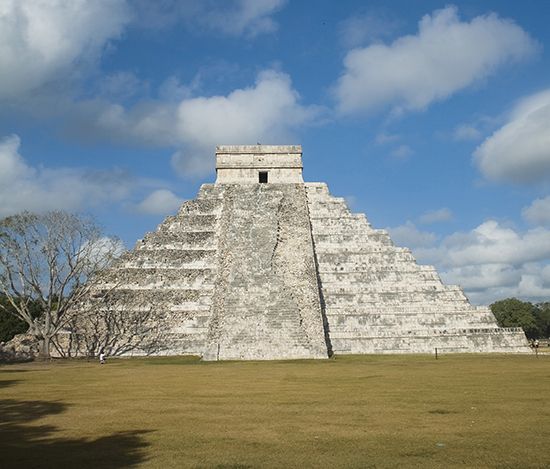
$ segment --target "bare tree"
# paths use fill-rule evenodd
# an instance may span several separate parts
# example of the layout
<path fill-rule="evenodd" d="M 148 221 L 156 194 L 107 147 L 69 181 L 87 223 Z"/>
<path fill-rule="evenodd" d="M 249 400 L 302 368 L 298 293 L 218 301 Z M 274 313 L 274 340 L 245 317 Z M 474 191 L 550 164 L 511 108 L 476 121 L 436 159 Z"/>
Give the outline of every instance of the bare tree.
<path fill-rule="evenodd" d="M 62 334 L 56 337 L 53 342 L 60 355 L 65 356 L 80 355 L 95 356 L 102 350 L 109 356 L 117 356 L 137 352 L 140 356 L 162 351 L 165 345 L 165 316 L 162 312 L 154 311 L 152 305 L 140 304 L 127 298 L 119 298 L 117 291 L 113 290 L 104 294 L 99 298 L 92 298 L 83 306 L 84 314 L 73 315 L 66 327 L 67 334 Z"/>
<path fill-rule="evenodd" d="M 4 294 L 12 308 L 4 309 L 29 324 L 29 333 L 35 336 L 39 343 L 40 357 L 49 357 L 52 339 L 65 325 L 70 318 L 70 312 L 94 287 L 98 272 L 107 267 L 121 251 L 119 241 L 104 236 L 96 224 L 89 218 L 60 211 L 54 211 L 44 214 L 35 214 L 26 212 L 0 220 L 0 293 Z M 35 319 L 31 313 L 30 307 L 33 302 L 38 302 L 43 313 Z"/>

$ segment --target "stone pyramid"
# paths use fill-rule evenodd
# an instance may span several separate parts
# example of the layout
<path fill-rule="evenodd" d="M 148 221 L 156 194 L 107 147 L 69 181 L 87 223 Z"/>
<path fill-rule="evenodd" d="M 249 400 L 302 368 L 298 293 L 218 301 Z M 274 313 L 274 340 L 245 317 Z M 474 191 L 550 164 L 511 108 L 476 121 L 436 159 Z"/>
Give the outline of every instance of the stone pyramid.
<path fill-rule="evenodd" d="M 94 327 L 75 324 L 70 332 L 74 344 L 90 339 L 93 330 L 103 333 L 92 348 L 109 344 L 104 337 L 108 330 L 110 337 L 134 336 L 116 350 L 120 354 L 201 355 L 205 360 L 326 358 L 333 354 L 402 353 L 433 353 L 436 347 L 442 352 L 524 352 L 528 350 L 526 338 L 520 328 L 499 328 L 489 308 L 472 306 L 458 286 L 444 285 L 433 267 L 418 265 L 408 248 L 395 247 L 386 231 L 372 228 L 364 215 L 351 213 L 343 198 L 332 197 L 324 183 L 303 183 L 301 146 L 218 146 L 216 153 L 217 180 L 215 184 L 203 184 L 196 199 L 184 203 L 177 214 L 168 218 L 104 275 L 97 291 L 107 292 L 108 302 L 99 293 L 102 314 L 93 313 Z M 143 324 L 132 331 L 130 326 L 145 317 Z"/>

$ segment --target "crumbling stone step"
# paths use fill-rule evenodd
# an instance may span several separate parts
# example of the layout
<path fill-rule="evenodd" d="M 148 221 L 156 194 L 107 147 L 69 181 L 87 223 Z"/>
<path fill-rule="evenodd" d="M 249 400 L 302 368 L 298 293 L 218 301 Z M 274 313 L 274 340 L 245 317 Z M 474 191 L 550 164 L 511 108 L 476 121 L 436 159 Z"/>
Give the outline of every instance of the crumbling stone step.
<path fill-rule="evenodd" d="M 195 214 L 193 215 L 189 214 L 183 217 L 172 217 L 159 226 L 161 230 L 180 232 L 183 231 L 206 230 L 211 229 L 215 230 L 219 219 L 219 215 L 203 214 Z"/>
<path fill-rule="evenodd" d="M 147 269 L 164 268 L 201 269 L 209 269 L 214 272 L 217 268 L 217 264 L 215 261 L 216 250 L 141 250 L 138 255 L 120 264 L 119 268 L 123 269 L 128 268 L 133 268 L 138 269 L 143 268 Z"/>

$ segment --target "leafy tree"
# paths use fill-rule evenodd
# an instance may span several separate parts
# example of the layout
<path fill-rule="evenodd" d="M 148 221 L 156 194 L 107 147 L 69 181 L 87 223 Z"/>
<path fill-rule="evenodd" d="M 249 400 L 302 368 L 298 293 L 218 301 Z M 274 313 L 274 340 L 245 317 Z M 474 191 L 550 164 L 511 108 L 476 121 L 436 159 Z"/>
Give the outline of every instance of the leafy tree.
<path fill-rule="evenodd" d="M 101 230 L 88 218 L 60 211 L 54 211 L 43 214 L 35 214 L 26 212 L 0 220 L 0 293 L 4 295 L 9 307 L 0 303 L 0 309 L 25 322 L 28 326 L 28 332 L 36 337 L 40 346 L 40 357 L 49 357 L 52 339 L 65 325 L 70 318 L 70 312 L 87 294 L 93 288 L 97 273 L 109 265 L 120 250 L 118 242 L 103 236 Z M 37 304 L 42 312 L 37 318 L 32 313 Z"/>
<path fill-rule="evenodd" d="M 550 303 L 546 302 L 547 303 L 540 303 L 536 305 L 535 318 L 539 331 L 541 337 L 550 337 Z"/>
<path fill-rule="evenodd" d="M 499 326 L 504 327 L 521 327 L 524 331 L 527 337 L 531 339 L 540 337 L 540 331 L 536 319 L 536 313 L 537 307 L 529 302 L 524 302 L 515 298 L 509 298 L 507 299 L 498 301 L 490 305 L 490 307 L 497 320 Z"/>
<path fill-rule="evenodd" d="M 6 342 L 12 339 L 15 335 L 23 333 L 28 330 L 28 324 L 11 314 L 4 311 L 0 311 L 0 342 Z"/>
<path fill-rule="evenodd" d="M 0 295 L 0 342 L 6 342 L 12 339 L 17 334 L 25 333 L 29 327 L 26 322 L 18 318 L 6 296 Z M 39 304 L 35 302 L 30 307 L 30 311 L 33 318 L 37 318 L 41 314 L 41 310 Z"/>

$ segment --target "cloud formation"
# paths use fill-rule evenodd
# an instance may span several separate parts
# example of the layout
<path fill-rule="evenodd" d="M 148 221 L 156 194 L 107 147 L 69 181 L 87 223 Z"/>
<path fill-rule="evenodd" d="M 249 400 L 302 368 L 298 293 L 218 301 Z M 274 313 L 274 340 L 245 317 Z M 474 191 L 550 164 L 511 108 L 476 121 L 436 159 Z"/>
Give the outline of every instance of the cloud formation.
<path fill-rule="evenodd" d="M 284 6 L 285 0 L 236 0 L 229 2 L 211 2 L 165 1 L 161 2 L 116 0 L 3 0 L 0 5 L 0 100 L 30 99 L 29 93 L 44 92 L 43 88 L 63 94 L 67 94 L 67 83 L 73 80 L 77 82 L 85 73 L 86 67 L 95 66 L 109 42 L 120 37 L 129 24 L 143 25 L 150 23 L 164 26 L 168 23 L 182 22 L 193 28 L 197 27 L 235 36 L 244 35 L 250 37 L 275 31 L 278 25 L 270 16 Z M 118 76 L 119 80 L 129 76 Z"/>
<path fill-rule="evenodd" d="M 298 93 L 292 88 L 290 77 L 283 73 L 272 70 L 267 70 L 259 73 L 254 86 L 235 90 L 225 96 L 198 97 L 184 100 L 180 103 L 176 112 L 176 131 L 179 141 L 187 147 L 173 156 L 172 163 L 177 171 L 184 174 L 190 171 L 195 174 L 200 174 L 210 170 L 213 164 L 212 156 L 215 144 L 261 143 L 266 144 L 291 140 L 295 129 L 312 122 L 319 112 L 318 108 L 300 105 Z"/>
<path fill-rule="evenodd" d="M 380 13 L 371 12 L 363 14 L 355 15 L 342 21 L 338 26 L 340 40 L 345 47 L 355 47 L 390 36 L 396 31 L 399 25 L 398 21 L 388 15 Z"/>
<path fill-rule="evenodd" d="M 233 35 L 245 35 L 251 37 L 265 33 L 272 33 L 278 29 L 278 25 L 270 16 L 284 5 L 287 0 L 238 0 L 231 5 L 226 9 L 213 9 L 205 16 L 205 20 L 210 28 Z"/>
<path fill-rule="evenodd" d="M 345 69 L 336 86 L 335 93 L 339 110 L 344 114 L 368 112 L 391 106 L 395 112 L 425 109 L 432 102 L 442 100 L 495 72 L 502 65 L 523 60 L 531 56 L 538 48 L 528 34 L 510 20 L 502 19 L 495 14 L 479 16 L 468 22 L 460 20 L 456 6 L 450 6 L 423 17 L 419 23 L 418 34 L 400 37 L 389 45 L 377 44 L 351 50 L 344 59 Z"/>
<path fill-rule="evenodd" d="M 165 29 L 179 23 L 184 23 L 188 28 L 207 30 L 225 35 L 253 37 L 261 34 L 272 33 L 278 29 L 278 24 L 270 17 L 285 5 L 286 0 L 226 0 L 222 2 L 215 0 L 202 0 L 198 2 L 191 0 L 165 0 L 161 1 L 139 0 L 134 0 L 133 4 L 136 10 L 136 20 L 139 25 L 151 28 Z"/>
<path fill-rule="evenodd" d="M 433 233 L 419 230 L 411 221 L 407 221 L 404 225 L 402 225 L 388 229 L 393 240 L 397 245 L 413 249 L 423 247 L 432 247 L 437 239 L 436 235 Z"/>
<path fill-rule="evenodd" d="M 454 268 L 442 272 L 441 276 L 446 283 L 461 285 L 465 290 L 470 300 L 476 304 L 488 304 L 504 298 L 515 297 L 534 302 L 546 301 L 550 293 L 550 270 L 548 264 L 538 263 L 527 264 L 517 267 L 506 264 L 498 264 L 484 264 Z"/>
<path fill-rule="evenodd" d="M 509 227 L 505 227 L 494 220 L 488 220 L 477 227 L 469 233 L 456 233 L 445 239 L 442 246 L 445 251 L 443 262 L 450 266 L 477 265 L 491 263 L 505 263 L 515 265 L 521 265 L 528 262 L 533 262 L 550 258 L 550 232 L 542 227 L 533 228 L 522 234 Z"/>
<path fill-rule="evenodd" d="M 474 160 L 485 177 L 492 180 L 522 184 L 546 181 L 550 181 L 550 133 L 549 129 L 550 117 L 550 88 L 523 99 L 514 108 L 507 123 L 485 140 L 474 152 Z"/>
<path fill-rule="evenodd" d="M 530 205 L 522 210 L 522 214 L 523 218 L 533 225 L 537 225 L 550 226 L 550 196 L 534 200 Z"/>
<path fill-rule="evenodd" d="M 164 189 L 159 189 L 151 193 L 141 202 L 136 206 L 139 212 L 152 215 L 165 215 L 173 213 L 179 209 L 184 200 L 178 197 L 171 191 Z"/>
<path fill-rule="evenodd" d="M 390 155 L 395 158 L 400 159 L 406 159 L 413 155 L 415 153 L 414 152 L 410 146 L 405 144 L 401 144 L 390 152 Z"/>
<path fill-rule="evenodd" d="M 453 132 L 453 139 L 456 141 L 475 141 L 480 139 L 482 135 L 481 131 L 472 125 L 468 124 L 461 124 L 456 127 Z"/>
<path fill-rule="evenodd" d="M 102 203 L 120 201 L 128 197 L 133 189 L 135 182 L 130 175 L 120 170 L 106 171 L 89 171 L 64 168 L 55 168 L 33 167 L 28 164 L 19 153 L 20 139 L 15 135 L 0 140 L 0 218 L 25 210 L 36 212 L 42 212 L 55 209 L 75 211 L 95 206 Z"/>
<path fill-rule="evenodd" d="M 0 5 L 0 103 L 6 101 L 5 114 L 13 110 L 60 125 L 68 134 L 84 140 L 102 139 L 125 144 L 167 147 L 173 152 L 172 163 L 178 173 L 188 175 L 205 174 L 213 168 L 213 148 L 216 143 L 277 143 L 292 138 L 294 129 L 311 121 L 317 113 L 317 108 L 302 106 L 287 74 L 273 70 L 259 72 L 255 83 L 218 96 L 195 96 L 193 86 L 184 87 L 172 77 L 159 90 L 159 98 L 150 98 L 148 84 L 129 71 L 114 72 L 98 81 L 85 98 L 79 95 L 79 84 L 85 90 L 86 81 L 98 71 L 99 59 L 110 42 L 119 37 L 130 23 L 143 26 L 143 21 L 184 23 L 186 27 L 217 31 L 221 34 L 250 37 L 273 31 L 278 27 L 270 16 L 284 6 L 285 0 L 248 0 L 191 2 L 179 1 L 154 2 L 118 0 L 99 0 L 91 2 L 83 0 L 5 0 Z"/>
<path fill-rule="evenodd" d="M 393 134 L 384 132 L 381 132 L 376 135 L 375 139 L 375 143 L 378 145 L 385 145 L 391 143 L 398 142 L 401 138 L 401 136 L 397 134 Z"/>
<path fill-rule="evenodd" d="M 418 221 L 422 224 L 430 224 L 447 221 L 451 220 L 453 216 L 451 210 L 447 208 L 442 208 L 435 210 L 426 212 L 419 217 Z"/>
<path fill-rule="evenodd" d="M 124 0 L 49 0 L 40 1 L 20 0 L 4 0 L 0 5 L 0 91 L 0 99 L 12 99 L 24 96 L 43 87 L 61 87 L 59 80 L 65 81 L 66 77 L 74 77 L 80 67 L 88 65 L 97 60 L 109 40 L 117 38 L 130 20 L 130 12 Z"/>
<path fill-rule="evenodd" d="M 492 220 L 487 220 L 469 232 L 456 232 L 439 240 L 433 233 L 420 230 L 412 223 L 408 222 L 404 225 L 390 229 L 391 236 L 398 244 L 410 247 L 419 262 L 435 265 L 445 283 L 459 285 L 464 288 L 468 296 L 474 303 L 486 304 L 499 299 L 514 296 L 534 301 L 541 301 L 548 298 L 550 291 L 550 230 L 540 227 L 536 227 L 523 233 Z"/>
<path fill-rule="evenodd" d="M 214 148 L 216 144 L 235 144 L 278 143 L 291 140 L 296 129 L 313 122 L 320 112 L 320 107 L 301 105 L 299 95 L 292 85 L 290 78 L 287 74 L 273 70 L 265 70 L 259 73 L 254 85 L 234 90 L 226 95 L 194 97 L 187 97 L 177 101 L 155 101 L 141 102 L 131 108 L 98 100 L 82 103 L 73 109 L 75 116 L 72 121 L 88 135 L 93 132 L 111 139 L 150 145 L 171 146 L 178 148 L 172 157 L 172 165 L 181 175 L 204 175 L 213 169 Z"/>
<path fill-rule="evenodd" d="M 233 143 L 244 142 L 255 143 L 259 141 L 267 143 L 286 138 L 292 129 L 309 122 L 317 115 L 317 109 L 310 107 L 305 107 L 299 104 L 299 95 L 292 87 L 290 76 L 273 70 L 265 70 L 258 75 L 254 86 L 235 90 L 225 96 L 200 97 L 184 100 L 179 104 L 177 112 L 177 128 L 183 142 L 198 146 L 210 145 L 214 142 Z"/>

